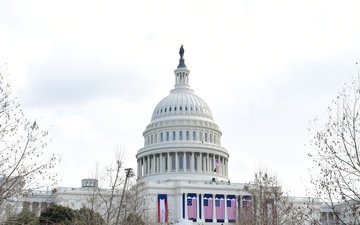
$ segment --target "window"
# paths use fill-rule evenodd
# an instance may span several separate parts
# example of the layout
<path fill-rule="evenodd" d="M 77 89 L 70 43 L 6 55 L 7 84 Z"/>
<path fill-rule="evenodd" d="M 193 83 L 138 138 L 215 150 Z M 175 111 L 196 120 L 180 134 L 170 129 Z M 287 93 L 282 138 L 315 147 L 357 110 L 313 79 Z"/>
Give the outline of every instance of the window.
<path fill-rule="evenodd" d="M 208 142 L 208 136 L 206 132 L 205 135 L 205 142 Z"/>
<path fill-rule="evenodd" d="M 173 131 L 173 141 L 177 140 L 176 139 L 176 133 L 177 132 Z"/>
<path fill-rule="evenodd" d="M 182 138 L 182 131 L 179 131 L 179 140 L 182 140 L 183 136 Z"/>
<path fill-rule="evenodd" d="M 197 140 L 196 139 L 196 133 L 197 132 L 193 131 L 193 141 Z"/>
<path fill-rule="evenodd" d="M 183 155 L 179 155 L 178 159 L 179 161 L 179 170 L 183 170 L 184 169 L 183 164 Z"/>
<path fill-rule="evenodd" d="M 174 111 L 178 110 L 177 109 L 177 107 L 174 107 Z"/>
<path fill-rule="evenodd" d="M 180 105 L 179 110 L 182 111 L 182 106 L 181 107 Z"/>
<path fill-rule="evenodd" d="M 155 157 L 155 166 L 154 164 L 155 168 L 155 174 L 158 170 L 158 157 Z"/>
<path fill-rule="evenodd" d="M 165 113 L 167 110 L 167 108 L 165 108 L 164 111 Z"/>
<path fill-rule="evenodd" d="M 169 141 L 169 132 L 166 132 L 166 141 Z"/>
<path fill-rule="evenodd" d="M 216 135 L 214 135 L 214 144 L 216 144 Z"/>
<path fill-rule="evenodd" d="M 189 110 L 188 109 L 187 105 L 186 107 L 185 105 L 185 111 Z"/>
<path fill-rule="evenodd" d="M 212 134 L 210 134 L 210 143 L 212 143 Z"/>
<path fill-rule="evenodd" d="M 165 171 L 168 171 L 168 158 L 169 157 L 165 156 L 165 162 L 164 160 L 165 167 Z"/>
<path fill-rule="evenodd" d="M 190 155 L 186 155 L 186 170 L 190 170 L 190 161 L 191 163 L 190 159 Z"/>
<path fill-rule="evenodd" d="M 175 171 L 176 167 L 176 160 L 174 154 L 172 157 L 172 164 L 171 162 L 172 166 L 171 164 L 172 168 L 172 171 Z"/>
<path fill-rule="evenodd" d="M 186 131 L 186 140 L 189 140 L 189 131 Z"/>
<path fill-rule="evenodd" d="M 194 170 L 196 171 L 198 170 L 197 166 L 198 168 L 197 161 L 198 157 L 196 156 L 194 156 Z"/>
<path fill-rule="evenodd" d="M 151 144 L 153 144 L 153 135 L 151 135 Z"/>
<path fill-rule="evenodd" d="M 202 132 L 199 132 L 199 137 L 200 141 L 203 141 L 202 134 Z"/>
<path fill-rule="evenodd" d="M 171 113 L 171 109 L 172 109 L 170 106 L 169 110 Z"/>
<path fill-rule="evenodd" d="M 160 137 L 160 141 L 163 142 L 163 133 L 161 131 Z"/>
<path fill-rule="evenodd" d="M 154 141 L 154 143 L 157 143 L 158 136 L 156 132 L 155 134 Z"/>
<path fill-rule="evenodd" d="M 205 171 L 206 165 L 205 165 L 207 160 L 205 158 L 205 163 L 204 160 L 204 156 L 203 154 L 202 160 L 201 167 L 202 165 L 201 170 L 204 171 Z"/>

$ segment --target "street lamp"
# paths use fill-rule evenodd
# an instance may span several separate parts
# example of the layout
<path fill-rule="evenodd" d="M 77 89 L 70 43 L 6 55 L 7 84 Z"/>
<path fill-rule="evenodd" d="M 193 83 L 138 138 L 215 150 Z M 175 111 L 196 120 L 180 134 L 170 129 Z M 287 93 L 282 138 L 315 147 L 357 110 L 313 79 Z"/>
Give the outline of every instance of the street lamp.
<path fill-rule="evenodd" d="M 118 212 L 116 220 L 116 225 L 120 224 L 119 223 L 120 216 L 121 210 L 122 205 L 125 193 L 125 191 L 127 183 L 128 178 L 135 176 L 135 175 L 132 168 L 126 168 L 125 171 L 126 176 L 125 181 L 124 188 L 123 186 L 123 191 L 121 197 L 120 204 L 118 210 Z"/>

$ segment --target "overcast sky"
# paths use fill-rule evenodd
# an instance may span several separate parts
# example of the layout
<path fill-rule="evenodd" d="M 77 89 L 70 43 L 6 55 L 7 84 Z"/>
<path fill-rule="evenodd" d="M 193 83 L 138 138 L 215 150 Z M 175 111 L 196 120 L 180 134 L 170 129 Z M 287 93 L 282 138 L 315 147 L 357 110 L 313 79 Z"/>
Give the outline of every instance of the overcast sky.
<path fill-rule="evenodd" d="M 127 166 L 136 168 L 135 154 L 144 144 L 142 133 L 150 122 L 153 109 L 162 98 L 168 95 L 174 84 L 174 70 L 178 64 L 180 44 L 184 44 L 186 65 L 190 70 L 190 84 L 195 93 L 207 102 L 211 109 L 215 121 L 223 132 L 222 145 L 230 152 L 229 173 L 231 182 L 247 182 L 251 180 L 254 172 L 262 165 L 278 175 L 286 189 L 294 195 L 304 196 L 309 177 L 308 169 L 313 165 L 307 155 L 312 149 L 306 146 L 312 136 L 306 131 L 312 118 L 326 118 L 326 108 L 336 96 L 345 82 L 349 83 L 357 70 L 355 63 L 360 60 L 360 2 L 355 1 L 196 1 L 31 1 L 0 1 L 0 65 L 7 65 L 16 92 L 20 92 L 20 102 L 29 118 L 38 119 L 44 127 L 51 127 L 52 142 L 47 151 L 61 154 L 62 160 L 58 168 L 60 180 L 59 185 L 77 187 L 81 185 L 80 180 L 91 176 L 97 163 L 104 166 L 114 154 L 114 147 L 119 146 L 127 151 Z"/>

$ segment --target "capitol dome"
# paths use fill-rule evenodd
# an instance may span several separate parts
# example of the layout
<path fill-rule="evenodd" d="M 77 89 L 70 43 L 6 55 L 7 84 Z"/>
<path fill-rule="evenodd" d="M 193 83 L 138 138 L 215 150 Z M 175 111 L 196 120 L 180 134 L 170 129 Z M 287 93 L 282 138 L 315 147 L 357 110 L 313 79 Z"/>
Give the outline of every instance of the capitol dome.
<path fill-rule="evenodd" d="M 179 64 L 175 70 L 175 85 L 168 96 L 164 97 L 156 106 L 152 114 L 151 121 L 143 133 L 144 139 L 144 147 L 138 150 L 136 156 L 138 164 L 138 177 L 147 180 L 210 180 L 215 179 L 228 182 L 228 161 L 229 155 L 227 150 L 221 146 L 221 139 L 222 133 L 213 119 L 212 113 L 209 107 L 203 99 L 196 95 L 189 85 L 189 78 L 190 70 L 186 67 L 184 57 L 180 50 L 180 57 Z"/>
<path fill-rule="evenodd" d="M 193 90 L 189 89 L 182 89 L 174 88 L 169 95 L 162 99 L 154 109 L 151 121 L 162 119 L 173 116 L 196 116 L 203 117 L 208 119 L 213 120 L 211 111 L 205 101 L 196 95 L 195 95 Z"/>

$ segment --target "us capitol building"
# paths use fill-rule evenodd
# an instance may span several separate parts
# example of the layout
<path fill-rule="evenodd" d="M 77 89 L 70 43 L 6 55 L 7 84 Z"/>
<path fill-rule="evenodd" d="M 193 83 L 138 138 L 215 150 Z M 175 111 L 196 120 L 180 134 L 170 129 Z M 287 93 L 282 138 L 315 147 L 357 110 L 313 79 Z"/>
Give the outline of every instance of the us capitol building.
<path fill-rule="evenodd" d="M 239 197 L 246 195 L 243 191 L 243 184 L 231 184 L 228 175 L 229 152 L 221 146 L 221 139 L 222 133 L 218 126 L 213 119 L 212 113 L 209 107 L 203 99 L 196 95 L 190 87 L 190 71 L 185 64 L 183 45 L 180 49 L 179 64 L 174 72 L 174 78 L 175 84 L 169 95 L 164 98 L 158 103 L 153 111 L 151 121 L 143 133 L 145 145 L 136 153 L 137 163 L 137 176 L 147 183 L 147 193 L 151 198 L 153 213 L 158 215 L 158 222 L 176 221 L 180 219 L 191 220 L 195 222 L 225 223 L 230 222 L 235 222 L 236 218 L 235 208 Z"/>
<path fill-rule="evenodd" d="M 137 178 L 145 183 L 143 193 L 146 203 L 143 207 L 146 212 L 145 218 L 146 224 L 225 224 L 236 223 L 239 212 L 251 202 L 251 196 L 244 191 L 244 184 L 230 182 L 228 171 L 229 159 L 229 152 L 221 144 L 222 133 L 218 126 L 213 119 L 212 113 L 209 107 L 203 99 L 196 95 L 190 87 L 190 71 L 185 64 L 184 49 L 181 45 L 179 63 L 174 72 L 174 80 L 175 84 L 169 95 L 165 97 L 158 103 L 153 111 L 150 123 L 143 132 L 144 140 L 144 147 L 138 150 L 136 155 L 137 163 Z M 81 188 L 69 188 L 59 187 L 54 190 L 36 194 L 32 197 L 24 201 L 22 208 L 35 212 L 39 216 L 42 209 L 53 203 L 76 209 L 86 206 L 86 201 L 93 188 L 98 188 L 96 179 L 83 179 Z M 324 225 L 329 223 L 329 212 L 323 211 L 321 216 L 326 219 Z M 106 194 L 106 190 L 101 190 Z M 300 200 L 299 204 L 304 202 Z"/>

